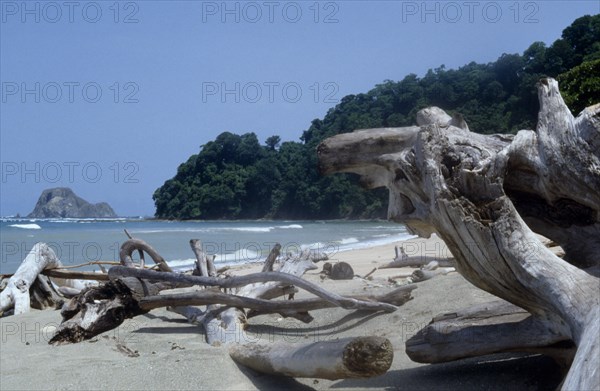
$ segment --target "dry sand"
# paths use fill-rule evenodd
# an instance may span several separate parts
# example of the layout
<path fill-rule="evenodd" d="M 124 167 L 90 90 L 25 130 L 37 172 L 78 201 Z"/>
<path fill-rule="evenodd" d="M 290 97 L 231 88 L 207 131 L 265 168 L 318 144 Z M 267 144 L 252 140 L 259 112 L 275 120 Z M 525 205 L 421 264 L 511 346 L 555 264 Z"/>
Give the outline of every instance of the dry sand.
<path fill-rule="evenodd" d="M 143 389 L 147 390 L 170 389 L 240 390 L 265 389 L 325 389 L 476 390 L 531 390 L 554 389 L 558 386 L 561 376 L 555 364 L 545 357 L 522 355 L 499 355 L 434 365 L 425 365 L 412 362 L 404 352 L 404 342 L 435 316 L 491 300 L 492 296 L 474 287 L 455 272 L 417 284 L 412 299 L 392 314 L 373 314 L 335 309 L 313 311 L 314 321 L 308 324 L 274 315 L 251 318 L 247 329 L 238 336 L 242 342 L 270 343 L 275 341 L 306 342 L 350 336 L 375 335 L 388 337 L 394 346 L 394 362 L 386 374 L 375 378 L 331 381 L 318 379 L 297 379 L 264 375 L 238 366 L 229 358 L 226 346 L 215 347 L 207 345 L 199 327 L 189 323 L 179 315 L 160 309 L 124 322 L 119 328 L 78 344 L 55 347 L 47 344 L 54 328 L 61 320 L 59 311 L 39 311 L 0 319 L 1 340 L 0 347 L 0 390 L 75 389 Z M 412 271 L 400 269 L 382 269 L 375 272 L 371 281 L 356 278 L 350 281 L 321 280 L 318 270 L 308 272 L 305 277 L 327 289 L 343 294 L 385 293 L 394 288 L 387 277 Z M 331 260 L 351 263 L 357 275 L 364 275 L 376 267 L 391 261 L 394 256 L 394 244 L 334 254 Z M 449 255 L 443 243 L 435 237 L 429 240 L 415 239 L 403 243 L 408 253 L 441 257 Z M 234 270 L 235 275 L 259 270 L 260 265 L 247 265 Z M 138 353 L 131 358 L 124 347 Z"/>

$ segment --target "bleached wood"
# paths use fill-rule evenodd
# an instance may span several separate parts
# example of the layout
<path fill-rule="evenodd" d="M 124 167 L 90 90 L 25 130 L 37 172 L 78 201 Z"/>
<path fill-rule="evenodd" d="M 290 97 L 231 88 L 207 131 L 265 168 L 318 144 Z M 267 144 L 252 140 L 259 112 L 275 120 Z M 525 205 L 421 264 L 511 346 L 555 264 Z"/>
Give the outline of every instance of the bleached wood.
<path fill-rule="evenodd" d="M 302 344 L 275 343 L 266 345 L 262 344 L 232 345 L 229 352 L 231 357 L 238 363 L 263 373 L 281 375 L 302 378 L 317 378 L 333 380 L 351 378 L 366 378 L 384 374 L 390 367 L 393 360 L 393 347 L 388 339 L 381 337 L 358 337 L 340 339 L 333 341 L 324 341 Z"/>
<path fill-rule="evenodd" d="M 430 324 L 408 340 L 406 344 L 406 353 L 413 361 L 425 363 L 438 363 L 491 354 L 514 351 L 547 354 L 564 363 L 572 361 L 575 350 L 574 346 L 568 337 L 554 333 L 547 328 L 545 324 L 525 310 L 503 301 L 496 301 L 479 305 L 453 313 L 444 314 L 434 318 Z"/>
<path fill-rule="evenodd" d="M 281 244 L 280 243 L 276 243 L 272 249 L 267 257 L 263 266 L 262 271 L 263 272 L 273 271 L 273 265 L 280 253 L 281 248 Z"/>
<path fill-rule="evenodd" d="M 194 271 L 195 275 L 205 276 L 209 276 L 207 260 L 207 256 L 202 249 L 202 244 L 200 240 L 196 239 L 191 239 L 189 242 L 193 252 L 196 258 L 196 267 Z"/>
<path fill-rule="evenodd" d="M 52 249 L 46 243 L 36 243 L 32 248 L 15 273 L 9 280 L 7 286 L 0 294 L 0 312 L 4 312 L 13 307 L 15 316 L 30 311 L 30 288 L 42 270 L 61 267 L 61 263 Z"/>
<path fill-rule="evenodd" d="M 427 238 L 435 232 L 442 238 L 455 258 L 457 270 L 473 284 L 526 310 L 553 333 L 570 338 L 578 348 L 572 366 L 563 385 L 564 389 L 599 389 L 600 385 L 597 369 L 600 365 L 600 346 L 590 330 L 597 329 L 600 294 L 600 280 L 581 269 L 597 266 L 600 262 L 600 152 L 600 105 L 592 106 L 574 119 L 562 99 L 555 79 L 542 79 L 538 85 L 540 109 L 536 131 L 521 131 L 516 135 L 483 135 L 470 132 L 460 121 L 448 121 L 438 108 L 420 118 L 420 127 L 366 130 L 334 136 L 320 144 L 318 151 L 322 173 L 353 172 L 361 175 L 363 182 L 370 187 L 387 186 L 390 191 L 388 219 L 405 223 L 411 232 Z M 543 245 L 532 229 L 559 244 L 565 251 L 564 261 Z"/>
<path fill-rule="evenodd" d="M 263 314 L 270 313 L 285 312 L 289 313 L 296 312 L 302 312 L 337 307 L 334 303 L 321 298 L 290 300 L 279 300 L 275 301 L 227 294 L 212 290 L 204 290 L 202 291 L 159 295 L 142 297 L 139 301 L 140 308 L 147 310 L 170 306 L 196 306 L 218 304 L 241 308 L 246 308 L 258 310 Z M 416 287 L 406 285 L 384 295 L 357 296 L 348 297 L 363 302 L 375 302 L 386 303 L 399 306 L 410 300 L 410 292 Z M 379 310 L 369 305 L 357 304 L 356 310 Z"/>
<path fill-rule="evenodd" d="M 424 269 L 416 270 L 411 274 L 412 282 L 420 282 L 425 281 L 440 275 L 445 275 L 451 272 L 457 271 L 452 267 L 448 267 L 446 268 L 437 268 L 432 270 Z"/>
<path fill-rule="evenodd" d="M 164 281 L 178 284 L 180 283 L 192 285 L 213 286 L 218 286 L 224 288 L 228 288 L 239 287 L 258 282 L 265 282 L 276 281 L 294 285 L 343 308 L 348 309 L 355 309 L 358 305 L 391 312 L 395 311 L 397 307 L 387 304 L 367 302 L 349 298 L 325 290 L 319 286 L 301 278 L 285 273 L 275 272 L 255 273 L 242 276 L 231 277 L 223 279 L 212 277 L 191 276 L 167 272 L 159 272 L 134 268 L 129 268 L 121 266 L 115 266 L 109 270 L 109 277 L 113 280 L 125 277 L 135 277 L 155 281 Z"/>
<path fill-rule="evenodd" d="M 136 251 L 140 252 L 140 256 L 143 260 L 143 252 L 147 253 L 158 267 L 163 271 L 171 272 L 173 271 L 164 259 L 154 248 L 144 241 L 140 239 L 129 239 L 122 244 L 120 249 L 119 256 L 122 265 L 129 267 L 135 267 L 132 257 L 133 252 Z"/>

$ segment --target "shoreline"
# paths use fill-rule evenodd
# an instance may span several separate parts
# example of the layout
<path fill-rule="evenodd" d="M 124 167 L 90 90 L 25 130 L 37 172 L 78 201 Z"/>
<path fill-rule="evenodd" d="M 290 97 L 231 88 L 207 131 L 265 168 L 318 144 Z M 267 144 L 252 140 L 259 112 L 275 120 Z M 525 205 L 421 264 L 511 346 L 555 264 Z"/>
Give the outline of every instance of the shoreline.
<path fill-rule="evenodd" d="M 390 370 L 382 376 L 366 379 L 325 380 L 321 379 L 297 379 L 263 375 L 237 365 L 229 358 L 226 346 L 214 347 L 207 344 L 200 329 L 177 314 L 161 308 L 125 321 L 120 327 L 78 344 L 59 346 L 47 345 L 53 329 L 60 321 L 60 311 L 34 311 L 23 315 L 0 318 L 1 340 L 0 351 L 1 389 L 202 389 L 211 390 L 234 389 L 238 390 L 269 389 L 382 389 L 398 388 L 410 390 L 441 389 L 510 389 L 523 390 L 555 388 L 561 380 L 554 363 L 544 357 L 521 355 L 508 359 L 507 355 L 464 360 L 446 364 L 426 365 L 413 362 L 404 354 L 404 343 L 435 316 L 496 299 L 490 295 L 474 287 L 456 272 L 418 283 L 412 299 L 392 313 L 363 314 L 337 308 L 310 312 L 315 320 L 308 324 L 274 314 L 250 318 L 247 328 L 239 333 L 240 343 L 271 343 L 279 341 L 298 343 L 365 335 L 384 336 L 392 342 L 395 357 Z M 443 242 L 435 236 L 430 239 L 413 239 L 365 249 L 340 252 L 332 256 L 328 262 L 347 261 L 360 276 L 394 259 L 394 245 L 402 244 L 406 250 L 432 256 L 437 251 L 444 255 Z M 396 287 L 388 282 L 388 277 L 402 273 L 403 269 L 378 269 L 369 281 L 359 278 L 337 281 L 321 278 L 322 262 L 318 262 L 318 269 L 307 272 L 304 277 L 328 290 L 345 295 L 382 294 Z M 240 275 L 260 270 L 263 264 L 247 264 L 231 267 L 230 273 Z M 135 357 L 127 356 L 121 345 L 137 353 Z M 308 293 L 301 291 L 295 297 L 311 297 Z"/>

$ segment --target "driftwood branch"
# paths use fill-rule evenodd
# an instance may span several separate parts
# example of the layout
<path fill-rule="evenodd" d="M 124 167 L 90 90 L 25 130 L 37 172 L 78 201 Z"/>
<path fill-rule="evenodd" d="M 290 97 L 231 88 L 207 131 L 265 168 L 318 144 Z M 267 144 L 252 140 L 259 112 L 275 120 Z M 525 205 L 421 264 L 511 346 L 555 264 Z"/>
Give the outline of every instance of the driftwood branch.
<path fill-rule="evenodd" d="M 152 281 L 162 281 L 182 285 L 217 286 L 223 288 L 234 288 L 258 282 L 268 282 L 275 281 L 296 286 L 303 289 L 336 305 L 345 309 L 367 308 L 389 312 L 395 311 L 397 307 L 392 305 L 380 303 L 367 302 L 349 298 L 325 290 L 319 286 L 295 276 L 286 273 L 274 272 L 257 273 L 240 276 L 224 278 L 192 276 L 166 272 L 157 272 L 149 270 L 136 269 L 119 266 L 115 266 L 109 270 L 109 277 L 113 280 L 125 277 L 135 277 Z"/>
<path fill-rule="evenodd" d="M 262 269 L 262 272 L 266 272 L 273 271 L 273 265 L 280 253 L 281 248 L 281 244 L 277 243 L 276 243 L 266 259 Z"/>
<path fill-rule="evenodd" d="M 209 276 L 207 260 L 207 255 L 203 252 L 202 247 L 201 241 L 197 239 L 190 240 L 190 245 L 194 254 L 196 258 L 196 266 L 194 270 L 194 275 L 205 276 Z M 211 275 L 214 276 L 215 274 Z"/>
<path fill-rule="evenodd" d="M 341 339 L 334 341 L 326 341 L 304 344 L 234 345 L 230 348 L 230 355 L 236 362 L 262 373 L 300 377 L 329 379 L 362 378 L 377 376 L 385 373 L 390 367 L 393 360 L 393 349 L 390 341 L 382 337 L 358 337 Z"/>
<path fill-rule="evenodd" d="M 61 264 L 53 250 L 44 243 L 36 243 L 21 264 L 13 276 L 10 278 L 6 287 L 0 294 L 0 312 L 4 312 L 13 307 L 15 315 L 30 311 L 30 289 L 42 271 L 46 269 L 59 268 Z"/>
<path fill-rule="evenodd" d="M 274 301 L 227 294 L 217 291 L 205 290 L 203 291 L 172 294 L 165 294 L 140 298 L 139 305 L 144 310 L 170 306 L 195 306 L 217 304 L 221 304 L 233 307 L 253 309 L 258 311 L 262 314 L 271 313 L 283 313 L 306 312 L 321 309 L 337 307 L 337 305 L 325 299 L 320 298 Z M 377 302 L 399 306 L 411 299 L 411 292 L 416 286 L 406 285 L 384 295 L 372 296 L 352 296 L 347 298 L 359 301 L 355 310 L 374 310 L 374 306 L 363 304 Z"/>
<path fill-rule="evenodd" d="M 161 271 L 171 272 L 173 271 L 164 259 L 157 251 L 144 241 L 139 239 L 130 239 L 122 243 L 119 254 L 121 264 L 128 267 L 135 267 L 132 257 L 134 251 L 144 252 L 148 254 Z"/>

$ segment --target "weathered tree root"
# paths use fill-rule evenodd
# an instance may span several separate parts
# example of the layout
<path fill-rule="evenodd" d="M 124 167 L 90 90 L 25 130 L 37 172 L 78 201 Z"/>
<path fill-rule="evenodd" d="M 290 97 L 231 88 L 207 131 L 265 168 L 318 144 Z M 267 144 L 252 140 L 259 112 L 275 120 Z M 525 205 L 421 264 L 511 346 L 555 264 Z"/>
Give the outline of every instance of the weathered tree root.
<path fill-rule="evenodd" d="M 516 136 L 471 134 L 467 126 L 457 127 L 443 111 L 437 108 L 424 109 L 417 117 L 418 127 L 374 129 L 339 135 L 326 140 L 318 148 L 322 172 L 353 172 L 361 175 L 364 184 L 372 188 L 386 186 L 391 190 L 388 215 L 391 220 L 406 223 L 412 233 L 428 238 L 433 232 L 442 238 L 455 258 L 457 270 L 473 284 L 526 310 L 551 333 L 574 342 L 577 351 L 563 385 L 564 390 L 600 389 L 600 284 L 600 280 L 583 270 L 600 264 L 600 105 L 591 106 L 574 119 L 562 99 L 555 79 L 543 79 L 538 86 L 540 109 L 536 131 L 520 131 Z M 565 251 L 564 261 L 541 243 L 531 229 L 559 244 Z"/>

